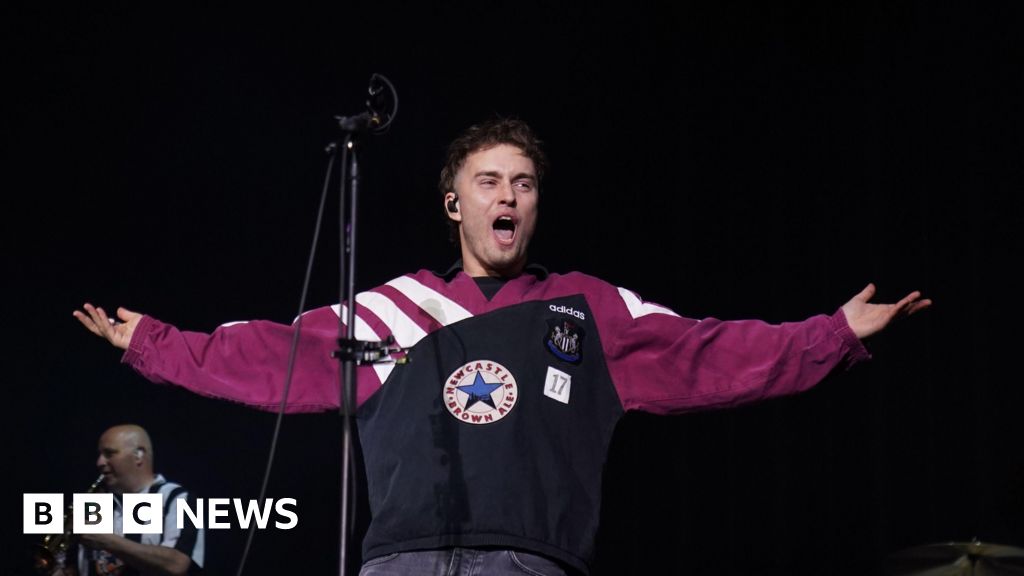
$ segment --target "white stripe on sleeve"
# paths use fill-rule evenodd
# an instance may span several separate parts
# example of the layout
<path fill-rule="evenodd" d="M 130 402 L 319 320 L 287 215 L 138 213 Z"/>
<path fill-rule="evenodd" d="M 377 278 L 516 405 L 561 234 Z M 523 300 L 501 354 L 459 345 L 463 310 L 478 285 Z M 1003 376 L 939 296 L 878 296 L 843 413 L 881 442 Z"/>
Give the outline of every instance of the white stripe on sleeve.
<path fill-rule="evenodd" d="M 626 289 L 619 287 L 618 291 L 631 315 L 635 319 L 652 314 L 664 314 L 678 317 L 680 316 L 667 307 L 651 303 L 644 302 L 634 293 Z"/>
<path fill-rule="evenodd" d="M 470 312 L 452 300 L 412 278 L 404 276 L 391 281 L 386 284 L 393 287 L 408 298 L 443 326 L 449 325 L 473 316 Z"/>

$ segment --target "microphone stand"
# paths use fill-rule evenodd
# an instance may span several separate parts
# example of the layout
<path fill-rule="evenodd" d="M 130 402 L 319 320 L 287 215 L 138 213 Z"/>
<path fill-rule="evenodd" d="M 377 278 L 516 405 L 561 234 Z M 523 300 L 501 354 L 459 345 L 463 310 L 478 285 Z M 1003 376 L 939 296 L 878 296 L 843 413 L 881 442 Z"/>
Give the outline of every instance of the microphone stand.
<path fill-rule="evenodd" d="M 369 111 L 353 117 L 335 117 L 345 137 L 340 147 L 342 156 L 339 211 L 341 252 L 338 349 L 331 356 L 341 361 L 339 389 L 339 408 L 342 419 L 342 458 L 339 575 L 344 576 L 347 572 L 348 553 L 355 495 L 355 478 L 353 474 L 353 419 L 357 407 L 356 378 L 356 365 L 393 361 L 390 354 L 398 351 L 390 334 L 384 342 L 361 341 L 356 339 L 355 314 L 356 241 L 359 174 L 357 151 L 358 136 L 366 132 L 380 133 L 387 129 L 397 110 L 397 96 L 391 83 L 381 75 L 373 74 L 370 87 L 371 100 L 367 101 Z M 326 150 L 336 158 L 339 147 L 333 142 Z M 379 110 L 383 108 L 389 111 L 382 114 Z"/>

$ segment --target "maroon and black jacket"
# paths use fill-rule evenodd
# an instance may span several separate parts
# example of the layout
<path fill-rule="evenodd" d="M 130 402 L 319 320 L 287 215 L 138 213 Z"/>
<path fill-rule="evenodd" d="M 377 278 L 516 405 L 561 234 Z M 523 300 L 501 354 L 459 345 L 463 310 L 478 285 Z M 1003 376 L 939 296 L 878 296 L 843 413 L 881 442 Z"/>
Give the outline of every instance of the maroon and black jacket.
<path fill-rule="evenodd" d="M 443 277 L 426 270 L 404 276 L 357 296 L 357 339 L 381 340 L 390 335 L 408 351 L 405 363 L 359 367 L 357 417 L 365 462 L 372 519 L 362 547 L 365 560 L 398 551 L 456 546 L 524 549 L 552 557 L 587 573 L 598 523 L 603 468 L 615 423 L 628 410 L 667 414 L 733 406 L 810 389 L 837 366 L 848 366 L 869 356 L 840 312 L 776 326 L 756 321 L 691 320 L 596 278 L 579 273 L 551 274 L 532 266 L 526 273 L 507 281 L 489 301 L 472 278 L 457 269 Z M 266 410 L 278 409 L 294 326 L 260 321 L 226 324 L 210 334 L 185 332 L 147 316 L 140 320 L 123 360 L 151 381 L 175 383 L 205 396 L 232 400 Z M 312 310 L 301 317 L 301 335 L 288 407 L 293 413 L 337 409 L 338 362 L 330 356 L 336 346 L 339 307 Z"/>

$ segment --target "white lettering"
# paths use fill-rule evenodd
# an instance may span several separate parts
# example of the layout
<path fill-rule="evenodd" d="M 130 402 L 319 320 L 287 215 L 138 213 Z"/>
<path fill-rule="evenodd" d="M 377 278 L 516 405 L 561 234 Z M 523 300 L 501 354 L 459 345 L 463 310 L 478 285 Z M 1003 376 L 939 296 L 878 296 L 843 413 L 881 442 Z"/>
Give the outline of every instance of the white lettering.
<path fill-rule="evenodd" d="M 196 528 L 201 530 L 204 526 L 204 516 L 203 512 L 204 506 L 203 498 L 198 498 L 196 502 L 196 509 L 194 513 L 185 499 L 178 499 L 177 503 L 176 520 L 176 525 L 179 530 L 184 529 L 184 517 L 187 513 L 191 523 Z"/>
<path fill-rule="evenodd" d="M 209 501 L 209 508 L 208 512 L 210 529 L 221 529 L 230 528 L 230 522 L 219 522 L 216 518 L 223 517 L 227 517 L 230 511 L 226 509 L 217 509 L 220 507 L 225 507 L 230 504 L 230 500 L 226 498 L 211 498 Z"/>
<path fill-rule="evenodd" d="M 286 498 L 276 501 L 275 510 L 278 515 L 286 517 L 291 520 L 285 524 L 279 521 L 275 522 L 275 527 L 282 529 L 291 529 L 297 526 L 298 518 L 295 512 L 285 508 L 285 504 L 289 504 L 293 506 L 297 506 L 297 501 L 292 498 Z"/>
<path fill-rule="evenodd" d="M 229 507 L 233 508 L 240 528 L 247 530 L 254 521 L 258 529 L 266 529 L 273 513 L 278 514 L 273 527 L 288 530 L 298 526 L 297 500 L 293 498 L 267 499 L 261 502 L 254 499 L 245 501 L 239 498 L 215 498 L 195 500 L 194 509 L 185 498 L 176 498 L 173 503 L 176 507 L 175 522 L 179 531 L 185 528 L 186 517 L 194 528 L 227 529 L 233 527 L 233 523 L 226 519 L 232 515 Z M 105 493 L 74 494 L 71 532 L 75 534 L 113 534 L 115 512 L 113 494 Z M 160 534 L 163 530 L 164 503 L 162 493 L 148 494 L 124 494 L 122 498 L 122 528 L 124 534 Z M 65 530 L 62 519 L 63 494 L 23 494 L 24 534 L 61 534 Z M 489 415 L 484 417 L 488 421 L 492 420 Z M 465 413 L 463 417 L 468 418 L 471 414 Z"/>
<path fill-rule="evenodd" d="M 563 313 L 573 316 L 582 320 L 586 319 L 585 313 L 581 311 L 576 310 L 571 307 L 567 307 L 563 305 L 556 306 L 552 304 L 553 305 L 549 305 L 549 309 L 554 312 Z"/>
<path fill-rule="evenodd" d="M 265 500 L 261 511 L 256 500 L 250 500 L 244 514 L 242 510 L 242 503 L 241 499 L 235 498 L 233 501 L 240 528 L 248 529 L 252 517 L 255 517 L 257 527 L 261 529 L 265 529 L 270 515 L 270 510 L 273 500 Z"/>

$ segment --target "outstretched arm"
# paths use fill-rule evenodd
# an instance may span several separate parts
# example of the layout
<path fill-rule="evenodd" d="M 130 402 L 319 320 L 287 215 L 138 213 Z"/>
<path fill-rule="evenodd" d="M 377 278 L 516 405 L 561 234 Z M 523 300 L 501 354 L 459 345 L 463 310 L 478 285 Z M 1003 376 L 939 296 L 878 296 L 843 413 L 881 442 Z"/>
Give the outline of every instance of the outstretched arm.
<path fill-rule="evenodd" d="M 294 364 L 288 363 L 296 332 L 296 324 L 288 325 L 265 321 L 233 322 L 219 327 L 210 334 L 179 330 L 150 316 L 118 308 L 118 322 L 109 317 L 102 308 L 86 304 L 73 314 L 89 331 L 125 351 L 121 360 L 151 382 L 175 384 L 206 396 L 231 400 L 265 410 L 278 410 L 290 366 L 294 367 L 288 398 L 288 410 L 292 412 L 318 411 L 336 408 L 338 404 L 337 383 L 338 362 L 331 355 L 337 349 L 338 315 L 331 307 L 324 307 L 305 313 Z M 387 375 L 375 366 L 359 367 L 359 403 L 363 402 L 373 394 Z M 381 339 L 360 318 L 361 329 L 376 339 Z"/>
<path fill-rule="evenodd" d="M 895 304 L 869 304 L 875 293 L 875 285 L 869 285 L 830 316 L 818 315 L 801 322 L 791 322 L 775 325 L 755 320 L 722 321 L 711 317 L 700 321 L 681 317 L 665 307 L 645 302 L 629 291 L 618 290 L 622 305 L 612 295 L 606 307 L 611 319 L 602 332 L 615 335 L 602 342 L 612 378 L 625 408 L 662 414 L 726 407 L 796 393 L 810 388 L 838 367 L 846 368 L 870 357 L 861 340 L 887 327 L 894 319 L 912 314 L 931 305 L 931 300 L 922 300 L 920 292 L 913 292 Z"/>
<path fill-rule="evenodd" d="M 90 332 L 107 340 L 116 347 L 127 350 L 136 327 L 143 315 L 139 313 L 133 312 L 121 307 L 117 308 L 117 316 L 120 322 L 109 317 L 102 308 L 96 307 L 89 303 L 83 305 L 84 312 L 77 310 L 72 313 Z"/>
<path fill-rule="evenodd" d="M 863 339 L 872 335 L 886 328 L 893 320 L 913 314 L 928 307 L 933 303 L 930 299 L 921 299 L 920 291 L 914 291 L 895 304 L 873 304 L 869 303 L 876 290 L 874 284 L 869 284 L 862 291 L 841 307 L 851 329 L 858 338 Z"/>

